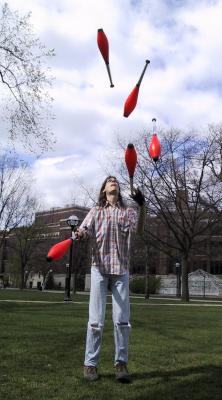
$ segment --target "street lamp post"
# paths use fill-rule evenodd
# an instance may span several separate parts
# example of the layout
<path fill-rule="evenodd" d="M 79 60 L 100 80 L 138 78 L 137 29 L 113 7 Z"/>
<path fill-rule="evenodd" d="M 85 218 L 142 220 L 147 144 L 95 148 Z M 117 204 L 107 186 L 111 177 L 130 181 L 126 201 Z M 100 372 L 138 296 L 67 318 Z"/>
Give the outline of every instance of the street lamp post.
<path fill-rule="evenodd" d="M 24 273 L 24 284 L 25 290 L 27 287 L 27 282 L 29 273 L 28 270 L 25 270 Z"/>
<path fill-rule="evenodd" d="M 206 277 L 204 273 L 203 277 L 204 281 L 203 290 L 203 296 L 205 299 L 205 291 L 206 281 Z"/>
<path fill-rule="evenodd" d="M 181 266 L 179 262 L 177 261 L 175 264 L 176 269 L 177 285 L 177 291 L 176 296 L 179 297 L 181 296 L 181 281 L 180 277 L 181 273 Z"/>
<path fill-rule="evenodd" d="M 205 299 L 206 289 L 206 275 L 205 271 L 200 271 L 200 273 L 203 277 L 203 296 Z"/>
<path fill-rule="evenodd" d="M 69 263 L 67 264 L 66 265 L 66 272 L 65 291 L 65 296 L 64 301 L 68 301 L 67 302 L 71 301 L 70 295 L 71 275 L 73 267 L 73 240 L 72 243 L 70 247 L 69 259 Z M 71 230 L 71 237 L 74 241 L 75 237 L 75 232 L 78 226 L 79 222 L 79 220 L 77 216 L 73 215 L 67 219 L 67 224 L 70 226 Z"/>
<path fill-rule="evenodd" d="M 49 279 L 50 274 L 54 271 L 51 269 L 49 269 L 46 274 L 44 281 L 42 285 L 42 290 L 45 290 Z"/>

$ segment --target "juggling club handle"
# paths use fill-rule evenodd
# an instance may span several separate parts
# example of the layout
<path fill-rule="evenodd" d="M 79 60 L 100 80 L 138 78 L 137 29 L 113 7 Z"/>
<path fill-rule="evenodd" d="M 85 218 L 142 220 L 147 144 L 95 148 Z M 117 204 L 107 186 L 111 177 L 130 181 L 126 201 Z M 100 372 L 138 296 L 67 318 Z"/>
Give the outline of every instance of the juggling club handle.
<path fill-rule="evenodd" d="M 130 187 L 131 195 L 133 195 L 133 177 L 130 177 Z"/>
<path fill-rule="evenodd" d="M 141 75 L 138 81 L 136 86 L 139 87 L 141 83 L 147 67 L 150 62 L 150 60 L 146 60 L 145 63 L 146 63 Z"/>
<path fill-rule="evenodd" d="M 79 233 L 75 234 L 75 238 L 73 238 L 73 240 L 78 241 L 82 240 L 82 237 L 79 237 L 78 234 Z M 85 230 L 86 232 L 88 229 L 88 227 L 87 226 L 83 226 L 83 227 Z"/>
<path fill-rule="evenodd" d="M 112 81 L 111 73 L 109 63 L 106 63 L 107 70 L 110 81 L 110 87 L 113 88 L 114 86 L 113 82 Z"/>

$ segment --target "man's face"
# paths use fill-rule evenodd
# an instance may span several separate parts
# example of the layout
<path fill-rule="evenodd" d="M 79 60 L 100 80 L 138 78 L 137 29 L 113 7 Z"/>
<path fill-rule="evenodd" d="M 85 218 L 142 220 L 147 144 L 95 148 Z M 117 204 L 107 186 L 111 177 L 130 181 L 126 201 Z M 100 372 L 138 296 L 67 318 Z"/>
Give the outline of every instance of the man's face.
<path fill-rule="evenodd" d="M 117 194 L 118 196 L 119 190 L 119 184 L 116 178 L 114 177 L 109 178 L 106 182 L 105 189 L 104 187 L 104 192 L 107 194 Z"/>

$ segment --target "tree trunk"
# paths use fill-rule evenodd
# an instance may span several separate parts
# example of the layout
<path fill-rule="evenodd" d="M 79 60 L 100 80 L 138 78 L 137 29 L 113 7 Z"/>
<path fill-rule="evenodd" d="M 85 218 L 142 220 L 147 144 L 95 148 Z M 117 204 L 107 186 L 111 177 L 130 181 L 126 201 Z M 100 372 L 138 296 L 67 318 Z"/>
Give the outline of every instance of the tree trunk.
<path fill-rule="evenodd" d="M 187 257 L 183 256 L 182 259 L 182 267 L 181 265 L 182 271 L 182 293 L 181 300 L 184 301 L 188 302 L 189 300 L 189 294 L 188 277 L 188 261 Z"/>
<path fill-rule="evenodd" d="M 145 299 L 149 299 L 149 256 L 148 243 L 146 246 L 146 259 L 145 276 Z"/>
<path fill-rule="evenodd" d="M 23 289 L 25 288 L 24 275 L 24 271 L 25 269 L 23 265 L 21 265 L 21 279 L 20 288 Z"/>
<path fill-rule="evenodd" d="M 74 253 L 73 251 L 72 258 L 72 271 L 71 271 L 73 274 L 73 295 L 76 294 L 77 288 L 77 273 L 78 265 L 77 267 L 79 253 L 78 252 L 78 247 L 74 241 L 73 245 Z"/>

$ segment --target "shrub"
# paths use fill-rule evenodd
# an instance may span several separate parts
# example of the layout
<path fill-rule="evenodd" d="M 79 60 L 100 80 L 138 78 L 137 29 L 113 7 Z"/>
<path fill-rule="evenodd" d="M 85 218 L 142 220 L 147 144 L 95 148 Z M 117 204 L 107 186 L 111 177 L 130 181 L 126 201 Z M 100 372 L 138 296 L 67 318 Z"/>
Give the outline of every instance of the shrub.
<path fill-rule="evenodd" d="M 145 292 L 145 275 L 141 276 L 132 277 L 129 284 L 130 290 L 131 293 L 140 294 L 144 294 Z M 154 295 L 159 288 L 160 286 L 160 277 L 158 277 L 151 275 L 153 276 L 149 276 L 149 293 Z"/>
<path fill-rule="evenodd" d="M 47 290 L 51 290 L 54 289 L 54 279 L 53 274 L 49 274 L 47 281 L 45 283 L 45 287 L 43 287 Z"/>
<path fill-rule="evenodd" d="M 77 276 L 76 286 L 76 290 L 80 291 L 84 291 L 85 287 L 85 276 L 81 275 L 82 276 Z"/>

